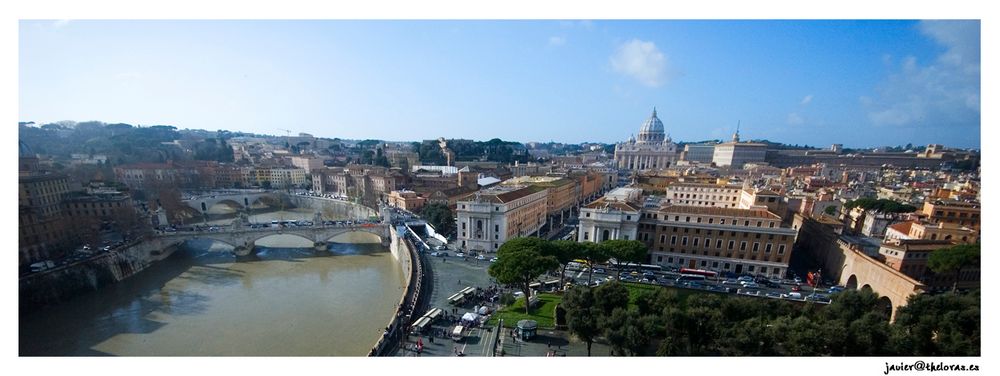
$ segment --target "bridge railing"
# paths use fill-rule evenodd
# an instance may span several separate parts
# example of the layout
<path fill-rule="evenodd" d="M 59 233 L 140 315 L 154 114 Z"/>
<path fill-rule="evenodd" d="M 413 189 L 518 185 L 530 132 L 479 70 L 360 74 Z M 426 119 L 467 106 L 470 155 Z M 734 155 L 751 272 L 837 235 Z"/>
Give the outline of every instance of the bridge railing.
<path fill-rule="evenodd" d="M 281 231 L 307 230 L 314 229 L 341 228 L 376 228 L 384 225 L 374 221 L 361 221 L 361 223 L 343 224 L 318 224 L 302 226 L 290 226 L 276 225 L 278 226 L 269 225 L 266 227 L 251 227 L 251 225 L 242 226 L 239 230 L 233 230 L 231 225 L 226 225 L 210 226 L 218 229 L 216 230 L 203 228 L 191 231 L 169 231 L 157 230 L 157 235 L 162 236 L 170 236 L 200 234 L 217 232 L 222 233 L 266 232 Z"/>

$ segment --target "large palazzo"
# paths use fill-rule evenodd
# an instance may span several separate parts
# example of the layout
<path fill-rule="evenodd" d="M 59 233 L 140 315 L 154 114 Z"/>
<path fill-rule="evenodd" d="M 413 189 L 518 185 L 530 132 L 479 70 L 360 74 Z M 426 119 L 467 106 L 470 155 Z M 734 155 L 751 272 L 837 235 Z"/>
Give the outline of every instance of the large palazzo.
<path fill-rule="evenodd" d="M 644 170 L 663 169 L 668 167 L 677 160 L 676 146 L 669 137 L 665 134 L 663 124 L 658 118 L 654 107 L 652 115 L 645 121 L 639 131 L 638 138 L 632 137 L 626 142 L 616 144 L 615 153 L 615 163 L 618 168 L 630 170 Z"/>

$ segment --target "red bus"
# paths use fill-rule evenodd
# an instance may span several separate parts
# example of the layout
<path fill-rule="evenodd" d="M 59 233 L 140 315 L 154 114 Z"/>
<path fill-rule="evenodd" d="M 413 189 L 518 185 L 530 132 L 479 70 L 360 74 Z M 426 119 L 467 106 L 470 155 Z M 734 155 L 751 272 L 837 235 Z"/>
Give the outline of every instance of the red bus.
<path fill-rule="evenodd" d="M 718 273 L 716 272 L 706 270 L 696 269 L 681 268 L 679 271 L 680 274 L 697 275 L 701 275 L 707 278 L 715 278 Z"/>

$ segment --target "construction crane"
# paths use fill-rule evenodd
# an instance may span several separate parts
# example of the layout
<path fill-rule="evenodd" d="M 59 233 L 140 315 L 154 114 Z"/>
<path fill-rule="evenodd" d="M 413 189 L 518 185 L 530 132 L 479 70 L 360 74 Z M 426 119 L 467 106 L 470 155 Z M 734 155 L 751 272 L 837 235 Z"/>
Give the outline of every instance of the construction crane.
<path fill-rule="evenodd" d="M 286 132 L 286 137 L 290 137 L 290 135 L 291 131 L 286 129 L 278 129 Z"/>

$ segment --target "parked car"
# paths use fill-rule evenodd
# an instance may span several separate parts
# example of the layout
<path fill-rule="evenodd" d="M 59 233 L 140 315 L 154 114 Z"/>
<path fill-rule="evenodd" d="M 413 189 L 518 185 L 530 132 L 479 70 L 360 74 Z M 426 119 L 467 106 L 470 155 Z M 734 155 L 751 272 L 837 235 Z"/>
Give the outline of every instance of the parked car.
<path fill-rule="evenodd" d="M 490 262 L 493 263 L 497 261 L 499 259 L 496 257 L 494 257 L 490 259 Z"/>
<path fill-rule="evenodd" d="M 439 250 L 444 250 L 448 248 L 444 245 L 437 245 L 439 246 L 435 246 L 434 249 Z"/>
<path fill-rule="evenodd" d="M 456 257 L 465 257 L 465 254 L 462 252 L 458 252 L 457 254 L 456 252 Z"/>
<path fill-rule="evenodd" d="M 802 297 L 801 293 L 797 292 L 789 292 L 791 293 L 782 294 L 781 298 L 790 299 L 800 300 L 803 298 Z"/>
<path fill-rule="evenodd" d="M 728 279 L 722 282 L 723 285 L 739 285 L 740 283 L 741 282 L 735 279 Z"/>
<path fill-rule="evenodd" d="M 737 278 L 737 281 L 742 282 L 753 282 L 753 277 L 744 275 Z"/>
<path fill-rule="evenodd" d="M 799 292 L 801 291 L 801 287 L 797 285 L 795 287 L 794 285 L 791 289 L 792 292 Z"/>
<path fill-rule="evenodd" d="M 484 255 L 479 255 L 475 258 L 478 260 L 484 260 L 486 259 Z"/>
<path fill-rule="evenodd" d="M 759 289 L 760 287 L 760 285 L 754 282 L 750 282 L 743 284 L 743 288 L 746 289 Z"/>
<path fill-rule="evenodd" d="M 594 268 L 594 272 L 596 273 L 600 273 L 602 274 L 606 273 L 605 269 L 603 268 Z"/>

